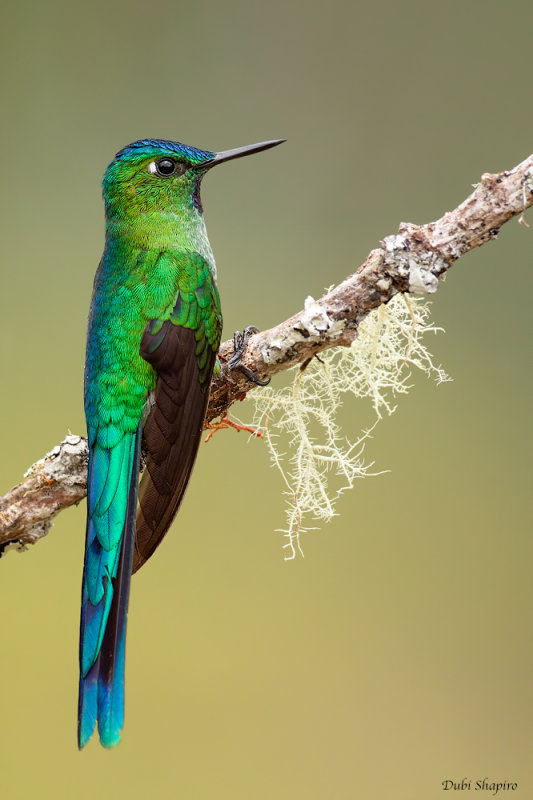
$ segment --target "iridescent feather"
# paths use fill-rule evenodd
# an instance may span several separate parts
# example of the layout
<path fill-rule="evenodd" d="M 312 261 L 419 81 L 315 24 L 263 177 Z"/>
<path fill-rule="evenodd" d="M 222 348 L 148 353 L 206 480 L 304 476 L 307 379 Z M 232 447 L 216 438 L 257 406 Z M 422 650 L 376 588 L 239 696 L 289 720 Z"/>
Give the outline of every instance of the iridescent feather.
<path fill-rule="evenodd" d="M 81 618 L 78 741 L 81 748 L 89 741 L 97 724 L 102 745 L 112 748 L 119 742 L 124 720 L 124 673 L 126 625 L 131 574 L 150 557 L 166 533 L 182 500 L 198 449 L 222 327 L 219 297 L 215 282 L 216 270 L 203 219 L 200 192 L 201 177 L 215 164 L 273 146 L 277 140 L 219 154 L 168 141 L 147 139 L 135 142 L 119 152 L 106 171 L 103 184 L 106 209 L 106 247 L 95 279 L 88 329 L 85 377 L 85 407 L 89 438 L 88 504 Z M 139 487 L 139 463 L 141 448 L 147 464 Z"/>

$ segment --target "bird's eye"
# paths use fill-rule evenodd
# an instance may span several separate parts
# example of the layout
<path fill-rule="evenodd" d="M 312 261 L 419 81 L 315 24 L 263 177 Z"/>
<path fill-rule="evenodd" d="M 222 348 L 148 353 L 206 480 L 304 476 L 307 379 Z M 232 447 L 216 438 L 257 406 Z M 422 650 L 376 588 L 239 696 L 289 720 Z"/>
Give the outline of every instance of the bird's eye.
<path fill-rule="evenodd" d="M 176 174 L 182 174 L 185 170 L 184 165 L 181 164 L 170 158 L 166 157 L 152 162 L 151 161 L 148 167 L 149 171 L 153 174 L 157 174 L 161 177 L 169 177 Z"/>
<path fill-rule="evenodd" d="M 164 158 L 157 161 L 156 164 L 157 170 L 159 175 L 167 177 L 173 174 L 176 170 L 176 162 L 168 158 Z"/>

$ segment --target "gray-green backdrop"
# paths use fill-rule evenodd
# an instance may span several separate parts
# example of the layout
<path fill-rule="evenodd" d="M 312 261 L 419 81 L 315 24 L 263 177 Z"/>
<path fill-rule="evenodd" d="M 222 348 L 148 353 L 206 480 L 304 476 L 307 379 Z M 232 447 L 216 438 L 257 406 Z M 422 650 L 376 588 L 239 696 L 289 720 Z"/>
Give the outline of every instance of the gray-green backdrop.
<path fill-rule="evenodd" d="M 163 547 L 133 582 L 128 644 L 126 729 L 119 749 L 109 754 L 94 743 L 81 755 L 76 751 L 77 635 L 85 507 L 63 513 L 47 539 L 25 554 L 9 553 L 1 562 L 0 772 L 5 798 L 115 798 L 432 800 L 443 796 L 442 780 L 518 781 L 515 797 L 532 798 L 531 735 L 532 700 L 530 482 L 531 441 L 529 348 L 533 217 L 529 227 L 508 222 L 497 240 L 458 262 L 434 300 L 433 317 L 448 332 L 431 341 L 432 350 L 455 380 L 438 388 L 420 377 L 393 417 L 382 422 L 366 452 L 386 474 L 361 482 L 341 500 L 337 520 L 304 540 L 305 558 L 285 564 L 276 528 L 283 522 L 282 482 L 269 466 L 264 445 L 228 431 L 204 445 L 181 513 Z M 205 148 L 223 149 L 267 138 L 287 137 L 282 148 L 225 167 L 206 178 L 203 194 L 208 226 L 219 268 L 226 336 L 246 324 L 272 326 L 354 270 L 382 237 L 396 231 L 400 221 L 427 222 L 460 202 L 483 172 L 509 169 L 532 151 L 531 0 L 423 2 L 163 2 L 35 2 L 6 3 L 2 19 L 2 281 L 0 322 L 2 375 L 1 492 L 19 480 L 25 469 L 70 431 L 83 433 L 82 380 L 86 318 L 92 282 L 104 239 L 100 181 L 104 167 L 121 146 L 140 137 L 172 138 Z M 344 415 L 345 431 L 358 430 L 366 410 L 353 406 Z"/>

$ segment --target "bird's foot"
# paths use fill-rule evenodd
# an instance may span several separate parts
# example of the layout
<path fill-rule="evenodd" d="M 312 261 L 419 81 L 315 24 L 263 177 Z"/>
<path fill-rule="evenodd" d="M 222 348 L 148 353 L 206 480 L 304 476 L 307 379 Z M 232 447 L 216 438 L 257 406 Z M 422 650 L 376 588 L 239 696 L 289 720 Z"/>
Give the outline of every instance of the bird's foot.
<path fill-rule="evenodd" d="M 229 370 L 238 369 L 244 373 L 249 380 L 260 386 L 267 386 L 270 382 L 270 378 L 263 380 L 253 371 L 240 362 L 247 346 L 248 341 L 251 335 L 259 332 L 258 328 L 254 326 L 247 326 L 242 333 L 236 330 L 233 337 L 234 347 L 234 355 L 225 363 Z"/>
<path fill-rule="evenodd" d="M 235 422 L 225 415 L 219 421 L 212 423 L 205 423 L 205 428 L 209 430 L 209 433 L 204 441 L 208 442 L 215 433 L 219 430 L 232 428 L 238 432 L 245 431 L 259 438 L 264 438 L 262 433 L 251 426 Z"/>

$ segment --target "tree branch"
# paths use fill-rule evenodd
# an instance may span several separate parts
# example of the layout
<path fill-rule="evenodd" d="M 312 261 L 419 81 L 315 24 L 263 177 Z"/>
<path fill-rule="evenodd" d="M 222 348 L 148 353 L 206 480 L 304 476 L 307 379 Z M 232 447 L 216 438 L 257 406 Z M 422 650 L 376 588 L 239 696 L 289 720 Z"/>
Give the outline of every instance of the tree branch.
<path fill-rule="evenodd" d="M 437 291 L 440 279 L 461 255 L 497 237 L 500 227 L 515 215 L 524 224 L 523 212 L 533 204 L 533 154 L 509 172 L 481 175 L 481 181 L 463 203 L 436 221 L 420 226 L 401 222 L 398 233 L 383 240 L 381 247 L 372 251 L 357 271 L 319 300 L 308 297 L 303 310 L 273 328 L 250 337 L 242 363 L 261 377 L 268 377 L 306 361 L 322 350 L 336 346 L 349 346 L 357 335 L 358 326 L 368 313 L 400 292 L 431 294 Z M 86 439 L 78 436 L 70 436 L 27 471 L 24 481 L 0 499 L 0 550 L 11 544 L 20 548 L 36 541 L 48 532 L 53 517 L 63 509 L 80 501 L 86 494 L 88 450 Z M 239 368 L 230 370 L 223 364 L 233 355 L 233 342 L 229 339 L 220 346 L 221 372 L 213 379 L 206 422 L 225 415 L 233 403 L 243 398 L 255 386 Z"/>

